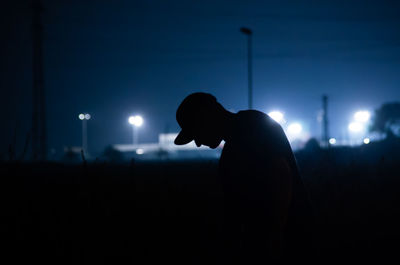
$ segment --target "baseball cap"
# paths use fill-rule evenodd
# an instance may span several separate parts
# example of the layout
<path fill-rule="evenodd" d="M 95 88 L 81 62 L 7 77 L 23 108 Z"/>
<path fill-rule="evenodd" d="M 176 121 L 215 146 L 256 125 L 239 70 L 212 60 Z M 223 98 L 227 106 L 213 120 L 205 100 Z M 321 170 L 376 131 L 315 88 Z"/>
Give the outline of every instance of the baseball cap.
<path fill-rule="evenodd" d="M 177 145 L 182 145 L 186 144 L 190 142 L 194 139 L 194 132 L 195 125 L 200 119 L 202 114 L 211 107 L 215 107 L 217 103 L 216 98 L 212 95 L 208 93 L 197 92 L 187 96 L 182 102 L 179 106 L 176 113 L 176 119 L 181 128 L 181 130 L 177 137 L 175 138 L 174 143 Z"/>

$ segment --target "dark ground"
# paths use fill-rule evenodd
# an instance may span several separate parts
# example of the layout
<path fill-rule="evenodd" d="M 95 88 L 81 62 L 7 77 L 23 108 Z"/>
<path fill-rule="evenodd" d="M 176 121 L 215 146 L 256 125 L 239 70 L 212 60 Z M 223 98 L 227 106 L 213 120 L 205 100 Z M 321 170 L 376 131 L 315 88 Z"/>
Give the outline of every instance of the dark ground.
<path fill-rule="evenodd" d="M 100 163 L 69 165 L 53 163 L 39 164 L 17 163 L 2 163 L 0 169 L 0 184 L 2 223 L 2 260 L 11 259 L 12 263 L 25 264 L 47 263 L 60 264 L 78 264 L 85 263 L 108 264 L 132 263 L 141 264 L 205 264 L 220 263 L 222 240 L 219 232 L 222 225 L 222 194 L 217 178 L 217 161 L 163 162 L 156 163 L 118 164 Z M 312 146 L 295 154 L 314 207 L 316 222 L 313 244 L 309 246 L 313 254 L 311 258 L 316 264 L 341 263 L 351 263 L 356 264 L 374 261 L 378 264 L 388 262 L 398 264 L 400 243 L 400 197 L 398 191 L 400 187 L 400 145 L 398 140 L 375 143 L 356 148 L 337 148 L 324 151 Z"/>

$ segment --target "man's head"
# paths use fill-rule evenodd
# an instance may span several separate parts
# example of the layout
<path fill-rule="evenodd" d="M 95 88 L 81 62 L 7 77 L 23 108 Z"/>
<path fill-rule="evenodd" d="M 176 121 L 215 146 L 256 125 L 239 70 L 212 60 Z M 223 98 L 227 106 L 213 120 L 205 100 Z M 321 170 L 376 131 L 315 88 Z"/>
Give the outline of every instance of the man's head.
<path fill-rule="evenodd" d="M 205 145 L 211 148 L 215 148 L 219 145 L 223 138 L 222 133 L 223 130 L 222 123 L 223 116 L 226 111 L 217 101 L 215 97 L 211 94 L 198 92 L 191 94 L 184 99 L 178 108 L 176 114 L 176 118 L 178 123 L 182 129 L 181 131 L 174 141 L 176 145 L 184 145 L 194 140 L 197 146 Z"/>

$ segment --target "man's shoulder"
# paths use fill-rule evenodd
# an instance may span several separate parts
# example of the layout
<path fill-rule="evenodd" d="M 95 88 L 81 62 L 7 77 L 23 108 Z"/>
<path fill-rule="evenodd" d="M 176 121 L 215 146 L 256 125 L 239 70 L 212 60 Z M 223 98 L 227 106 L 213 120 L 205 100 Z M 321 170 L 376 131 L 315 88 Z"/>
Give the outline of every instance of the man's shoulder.
<path fill-rule="evenodd" d="M 237 112 L 237 129 L 241 130 L 250 131 L 255 128 L 255 132 L 264 132 L 264 130 L 273 127 L 277 125 L 275 121 L 271 119 L 268 115 L 260 111 L 254 110 L 246 110 L 242 111 Z"/>
<path fill-rule="evenodd" d="M 266 114 L 260 111 L 256 110 L 243 110 L 236 113 L 239 118 L 256 118 L 269 117 Z"/>
<path fill-rule="evenodd" d="M 242 144 L 253 150 L 257 148 L 271 147 L 277 145 L 285 144 L 286 140 L 285 134 L 281 126 L 275 121 L 266 114 L 262 112 L 255 110 L 247 110 L 243 111 L 239 111 L 236 115 L 237 115 L 236 123 L 234 127 L 232 140 L 233 144 L 239 145 Z"/>

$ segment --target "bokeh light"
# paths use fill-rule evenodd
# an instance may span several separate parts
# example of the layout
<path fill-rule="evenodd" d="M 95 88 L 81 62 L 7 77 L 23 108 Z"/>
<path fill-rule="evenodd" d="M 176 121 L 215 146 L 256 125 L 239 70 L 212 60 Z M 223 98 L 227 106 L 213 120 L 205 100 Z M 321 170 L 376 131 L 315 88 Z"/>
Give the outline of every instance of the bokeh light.
<path fill-rule="evenodd" d="M 285 123 L 284 116 L 284 114 L 282 112 L 278 111 L 272 111 L 268 113 L 268 117 L 269 115 L 272 119 L 281 124 Z"/>
<path fill-rule="evenodd" d="M 79 119 L 82 120 L 90 120 L 91 116 L 91 115 L 87 113 L 83 114 L 85 113 L 82 113 L 78 115 Z"/>
<path fill-rule="evenodd" d="M 353 133 L 358 133 L 363 131 L 364 129 L 364 125 L 359 122 L 351 122 L 348 126 L 349 131 Z"/>
<path fill-rule="evenodd" d="M 289 131 L 287 132 L 293 135 L 299 135 L 302 131 L 303 129 L 301 124 L 297 122 L 296 122 L 294 123 L 293 123 L 289 125 L 287 130 Z"/>
<path fill-rule="evenodd" d="M 363 122 L 368 122 L 371 116 L 370 112 L 368 111 L 362 110 L 364 111 L 357 111 L 354 115 L 354 119 L 356 122 L 360 122 L 365 123 Z"/>
<path fill-rule="evenodd" d="M 144 154 L 144 150 L 141 148 L 140 148 L 136 150 L 136 154 L 140 155 Z"/>
<path fill-rule="evenodd" d="M 130 124 L 135 126 L 138 127 L 142 126 L 143 122 L 143 118 L 141 116 L 137 115 L 135 116 L 130 116 L 128 120 L 128 121 Z"/>

